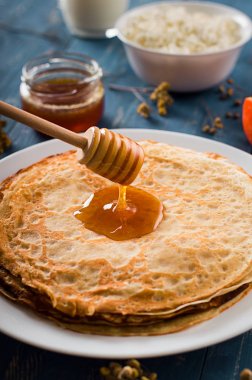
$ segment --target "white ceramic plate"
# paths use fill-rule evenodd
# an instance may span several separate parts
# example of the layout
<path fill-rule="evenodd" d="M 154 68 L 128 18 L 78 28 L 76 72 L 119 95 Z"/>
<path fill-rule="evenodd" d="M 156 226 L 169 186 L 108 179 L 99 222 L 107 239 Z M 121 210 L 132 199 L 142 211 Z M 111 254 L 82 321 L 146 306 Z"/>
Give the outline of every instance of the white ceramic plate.
<path fill-rule="evenodd" d="M 168 335 L 149 337 L 112 337 L 85 335 L 61 329 L 54 324 L 36 315 L 28 309 L 15 305 L 4 298 L 0 297 L 0 330 L 10 336 L 27 343 L 43 348 L 67 354 L 100 358 L 152 357 L 179 353 L 197 349 L 223 341 L 238 335 L 252 328 L 252 293 L 228 310 L 212 320 L 205 322 L 181 332 Z M 224 155 L 241 166 L 252 175 L 252 156 L 244 152 L 230 146 L 207 139 L 179 133 L 151 130 L 140 130 L 127 129 L 119 132 L 135 139 L 150 139 L 189 148 L 200 151 L 211 151 Z M 67 150 L 70 146 L 57 140 L 51 140 L 26 149 L 16 153 L 0 161 L 0 180 L 33 163 L 46 156 Z"/>

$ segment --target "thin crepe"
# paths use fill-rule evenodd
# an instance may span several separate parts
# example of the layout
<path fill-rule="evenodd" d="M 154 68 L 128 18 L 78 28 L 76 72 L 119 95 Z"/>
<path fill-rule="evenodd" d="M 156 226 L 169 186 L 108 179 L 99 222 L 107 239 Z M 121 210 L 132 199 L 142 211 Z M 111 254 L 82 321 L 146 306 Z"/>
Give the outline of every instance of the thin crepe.
<path fill-rule="evenodd" d="M 163 221 L 153 233 L 131 241 L 116 242 L 85 229 L 73 214 L 93 191 L 112 184 L 107 180 L 96 175 L 77 162 L 75 152 L 69 152 L 44 159 L 3 182 L 0 192 L 0 265 L 22 284 L 25 288 L 34 290 L 39 299 L 47 300 L 48 308 L 67 318 L 89 318 L 95 322 L 97 316 L 119 325 L 123 335 L 123 324 L 129 324 L 131 320 L 140 325 L 152 321 L 159 323 L 163 319 L 182 318 L 183 312 L 188 325 L 198 320 L 195 316 L 203 313 L 204 304 L 210 306 L 212 299 L 232 292 L 251 282 L 252 238 L 250 233 L 252 222 L 252 178 L 240 168 L 219 155 L 201 153 L 160 143 L 142 142 L 145 153 L 145 163 L 134 185 L 151 192 L 162 200 L 165 208 Z M 194 309 L 193 317 L 186 317 L 189 308 Z M 222 305 L 214 308 L 215 312 L 206 315 L 214 314 L 218 308 L 222 310 Z"/>

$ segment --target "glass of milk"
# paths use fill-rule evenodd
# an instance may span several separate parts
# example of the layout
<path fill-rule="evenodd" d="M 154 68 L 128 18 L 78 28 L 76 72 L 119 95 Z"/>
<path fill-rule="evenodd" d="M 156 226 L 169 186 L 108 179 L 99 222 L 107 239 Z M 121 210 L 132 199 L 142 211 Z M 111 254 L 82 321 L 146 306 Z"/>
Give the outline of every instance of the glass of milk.
<path fill-rule="evenodd" d="M 110 38 L 116 36 L 116 31 L 114 27 L 115 23 L 118 18 L 128 7 L 128 0 L 59 0 L 59 6 L 62 12 L 63 17 L 66 24 L 71 33 L 78 36 L 90 38 Z"/>

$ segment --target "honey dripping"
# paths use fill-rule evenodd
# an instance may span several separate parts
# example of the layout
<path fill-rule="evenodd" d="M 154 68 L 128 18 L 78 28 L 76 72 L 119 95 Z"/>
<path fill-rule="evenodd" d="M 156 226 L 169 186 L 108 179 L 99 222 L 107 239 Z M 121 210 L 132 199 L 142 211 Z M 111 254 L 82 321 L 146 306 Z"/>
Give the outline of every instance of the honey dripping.
<path fill-rule="evenodd" d="M 154 231 L 162 220 L 163 216 L 163 206 L 159 199 L 147 192 L 131 186 L 114 185 L 94 192 L 86 201 L 83 205 L 81 209 L 75 212 L 76 218 L 83 222 L 84 226 L 88 229 L 108 237 L 113 240 L 121 241 L 139 237 Z"/>

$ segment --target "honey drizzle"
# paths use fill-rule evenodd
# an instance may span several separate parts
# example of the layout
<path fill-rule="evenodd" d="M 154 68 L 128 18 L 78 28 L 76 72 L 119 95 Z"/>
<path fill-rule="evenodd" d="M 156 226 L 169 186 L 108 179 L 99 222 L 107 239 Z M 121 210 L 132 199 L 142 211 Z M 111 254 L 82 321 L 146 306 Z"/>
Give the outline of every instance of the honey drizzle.
<path fill-rule="evenodd" d="M 119 194 L 118 201 L 116 207 L 117 211 L 122 211 L 126 209 L 127 207 L 126 195 L 127 193 L 127 186 L 119 185 L 118 184 L 119 188 Z"/>
<path fill-rule="evenodd" d="M 74 213 L 75 217 L 81 221 L 87 229 L 106 236 L 113 240 L 121 241 L 136 238 L 152 232 L 157 228 L 163 217 L 163 206 L 159 199 L 150 193 L 131 186 L 114 185 L 97 191 L 86 200 L 81 209 Z"/>

